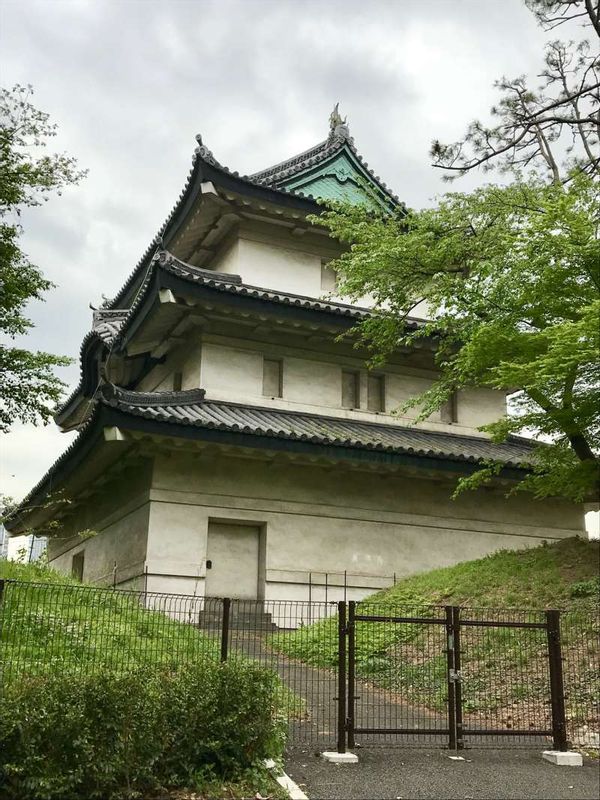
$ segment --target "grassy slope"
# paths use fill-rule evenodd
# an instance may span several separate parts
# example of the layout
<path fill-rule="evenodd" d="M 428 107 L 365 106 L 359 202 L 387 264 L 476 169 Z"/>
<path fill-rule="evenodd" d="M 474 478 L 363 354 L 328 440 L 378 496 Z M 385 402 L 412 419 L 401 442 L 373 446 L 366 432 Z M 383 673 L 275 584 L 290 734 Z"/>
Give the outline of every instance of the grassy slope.
<path fill-rule="evenodd" d="M 210 636 L 184 621 L 180 622 L 161 612 L 143 609 L 136 593 L 129 594 L 111 590 L 97 591 L 42 564 L 23 564 L 0 560 L 0 578 L 20 581 L 18 586 L 7 586 L 0 609 L 0 668 L 4 679 L 37 672 L 81 670 L 89 671 L 106 667 L 117 670 L 140 665 L 163 665 L 176 667 L 205 657 L 217 661 L 220 657 L 220 635 Z M 282 684 L 276 698 L 278 712 L 290 719 L 303 716 L 305 707 L 303 699 Z M 185 601 L 172 607 L 180 609 L 184 618 Z"/>
<path fill-rule="evenodd" d="M 413 576 L 401 581 L 391 588 L 372 596 L 369 600 L 397 603 L 451 604 L 493 608 L 576 608 L 581 603 L 572 593 L 573 584 L 592 579 L 598 576 L 599 543 L 572 537 L 550 545 L 515 551 L 504 550 L 483 558 Z"/>
<path fill-rule="evenodd" d="M 598 632 L 598 542 L 589 542 L 576 538 L 521 551 L 502 551 L 481 559 L 409 577 L 369 598 L 362 605 L 363 610 L 370 603 L 378 604 L 379 613 L 433 615 L 434 609 L 424 610 L 427 605 L 454 605 L 490 609 L 490 614 L 501 608 L 535 609 L 552 608 L 569 609 L 563 620 L 563 648 L 572 719 L 582 721 L 597 721 L 593 696 L 598 690 L 597 672 L 600 659 L 596 639 Z M 544 696 L 546 668 L 545 632 L 510 629 L 464 628 L 463 633 L 463 670 L 468 676 L 463 689 L 467 710 L 481 714 L 493 712 L 499 716 L 509 707 L 512 718 L 518 718 L 519 704 L 523 700 L 523 711 L 534 690 Z M 446 692 L 445 632 L 441 626 L 356 623 L 356 675 L 399 693 L 410 702 L 437 710 L 444 709 Z M 276 634 L 273 639 L 274 648 L 316 666 L 333 668 L 337 662 L 337 619 L 331 618 L 295 632 Z M 500 685 L 500 690 L 490 691 L 490 687 Z M 542 620 L 544 615 L 537 615 L 535 621 Z"/>
<path fill-rule="evenodd" d="M 0 561 L 0 577 L 23 582 L 17 586 L 7 585 L 0 611 L 2 660 L 6 677 L 36 671 L 82 669 L 88 670 L 100 667 L 119 669 L 132 665 L 175 664 L 205 656 L 216 659 L 218 652 L 216 643 L 191 625 L 178 622 L 161 613 L 141 608 L 136 595 L 125 595 L 111 590 L 99 592 L 89 590 L 78 582 L 43 565 Z"/>

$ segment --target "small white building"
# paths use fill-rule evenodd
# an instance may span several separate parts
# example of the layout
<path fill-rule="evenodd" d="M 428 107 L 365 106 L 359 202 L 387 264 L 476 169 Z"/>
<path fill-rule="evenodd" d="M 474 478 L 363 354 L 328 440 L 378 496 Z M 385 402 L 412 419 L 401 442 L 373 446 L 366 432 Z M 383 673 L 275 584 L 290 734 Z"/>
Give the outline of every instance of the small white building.
<path fill-rule="evenodd" d="M 360 158 L 344 121 L 334 112 L 327 139 L 304 153 L 248 178 L 222 167 L 200 139 L 188 181 L 161 231 L 110 304 L 94 313 L 93 328 L 81 345 L 81 383 L 55 417 L 64 430 L 80 429 L 79 436 L 26 498 L 8 525 L 14 535 L 58 518 L 63 526 L 49 541 L 49 564 L 92 582 L 152 590 L 258 599 L 360 598 L 408 574 L 478 557 L 499 549 L 524 547 L 583 533 L 583 508 L 561 499 L 538 501 L 522 493 L 506 498 L 507 487 L 526 470 L 532 445 L 518 438 L 496 445 L 477 428 L 505 414 L 505 395 L 484 388 L 460 392 L 452 405 L 420 425 L 394 411 L 435 379 L 434 339 L 411 351 L 398 351 L 383 369 L 370 373 L 365 367 L 366 355 L 338 337 L 371 313 L 368 301 L 352 306 L 335 297 L 335 276 L 327 263 L 341 251 L 324 229 L 308 222 L 307 215 L 320 212 L 314 197 L 349 199 L 392 209 L 399 202 Z M 450 499 L 456 480 L 489 459 L 501 459 L 505 467 L 493 486 Z"/>

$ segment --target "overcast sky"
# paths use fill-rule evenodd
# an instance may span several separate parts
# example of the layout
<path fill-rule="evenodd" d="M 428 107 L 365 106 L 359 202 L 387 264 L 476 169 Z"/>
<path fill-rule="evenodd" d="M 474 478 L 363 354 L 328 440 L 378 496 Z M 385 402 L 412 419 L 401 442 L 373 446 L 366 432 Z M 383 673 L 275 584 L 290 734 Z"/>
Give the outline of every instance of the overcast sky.
<path fill-rule="evenodd" d="M 410 207 L 423 206 L 444 189 L 438 172 L 429 165 L 428 149 L 431 139 L 456 140 L 473 117 L 484 118 L 497 96 L 492 83 L 501 76 L 538 73 L 545 36 L 520 0 L 360 0 L 189 0 L 110 2 L 103 0 L 0 0 L 0 63 L 2 84 L 31 83 L 35 89 L 34 104 L 50 113 L 60 130 L 52 145 L 75 156 L 90 173 L 83 183 L 25 215 L 24 250 L 59 287 L 29 310 L 36 327 L 28 338 L 28 346 L 75 357 L 92 320 L 89 305 L 116 293 L 160 227 L 184 186 L 198 132 L 220 162 L 243 174 L 260 169 L 316 144 L 327 136 L 329 112 L 338 99 L 358 149 L 369 164 Z M 0 491 L 19 499 L 30 489 L 73 438 L 51 427 L 17 426 L 2 442 Z M 61 371 L 71 388 L 78 382 L 79 364 Z M 469 178 L 457 187 L 465 190 L 475 182 Z"/>

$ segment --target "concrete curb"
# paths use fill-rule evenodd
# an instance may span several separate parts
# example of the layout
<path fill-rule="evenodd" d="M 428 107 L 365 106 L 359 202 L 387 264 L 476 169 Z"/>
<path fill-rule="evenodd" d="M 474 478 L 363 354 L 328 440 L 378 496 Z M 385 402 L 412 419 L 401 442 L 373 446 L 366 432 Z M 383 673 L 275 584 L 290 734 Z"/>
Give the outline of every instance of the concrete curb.
<path fill-rule="evenodd" d="M 264 760 L 265 767 L 271 772 L 279 784 L 287 793 L 290 799 L 291 800 L 309 800 L 308 796 L 304 793 L 294 781 L 283 771 L 278 769 L 275 761 L 271 759 Z"/>

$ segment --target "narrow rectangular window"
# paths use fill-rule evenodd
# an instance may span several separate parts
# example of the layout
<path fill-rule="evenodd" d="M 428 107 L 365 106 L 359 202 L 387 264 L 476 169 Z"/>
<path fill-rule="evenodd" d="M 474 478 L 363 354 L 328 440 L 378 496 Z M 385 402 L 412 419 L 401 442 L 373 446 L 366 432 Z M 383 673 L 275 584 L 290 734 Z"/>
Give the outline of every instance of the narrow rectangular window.
<path fill-rule="evenodd" d="M 360 376 L 359 372 L 342 370 L 342 408 L 354 409 L 359 408 L 360 402 Z"/>
<path fill-rule="evenodd" d="M 383 375 L 368 375 L 367 407 L 369 411 L 378 412 L 385 412 L 385 380 Z"/>
<path fill-rule="evenodd" d="M 335 291 L 337 284 L 337 273 L 331 268 L 329 266 L 327 262 L 323 260 L 321 263 L 321 290 L 329 292 Z"/>
<path fill-rule="evenodd" d="M 282 361 L 274 359 L 265 359 L 263 361 L 263 396 L 275 398 L 282 397 L 283 382 L 282 379 Z"/>
<path fill-rule="evenodd" d="M 441 420 L 443 422 L 449 424 L 458 422 L 458 399 L 457 392 L 454 391 L 446 402 L 442 406 L 440 410 Z"/>
<path fill-rule="evenodd" d="M 175 372 L 173 378 L 173 391 L 182 391 L 182 379 L 183 377 L 182 372 Z"/>
<path fill-rule="evenodd" d="M 82 551 L 72 556 L 72 575 L 76 580 L 83 581 L 84 565 L 84 552 Z"/>

